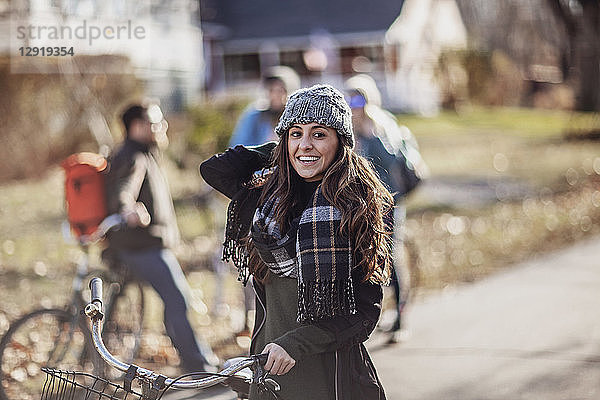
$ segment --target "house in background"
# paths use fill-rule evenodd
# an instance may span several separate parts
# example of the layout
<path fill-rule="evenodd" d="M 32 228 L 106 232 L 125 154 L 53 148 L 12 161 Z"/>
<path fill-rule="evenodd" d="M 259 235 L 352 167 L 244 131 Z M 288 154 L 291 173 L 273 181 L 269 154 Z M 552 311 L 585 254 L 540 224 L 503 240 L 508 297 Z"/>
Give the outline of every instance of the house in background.
<path fill-rule="evenodd" d="M 117 49 L 107 40 L 97 42 L 92 46 L 77 45 L 76 54 L 120 54 L 129 57 L 137 75 L 143 82 L 148 95 L 160 98 L 168 110 L 181 110 L 184 105 L 197 102 L 204 94 L 253 93 L 264 69 L 277 64 L 290 66 L 300 74 L 303 86 L 325 81 L 341 88 L 343 80 L 356 73 L 369 73 L 378 83 L 385 106 L 397 111 L 431 113 L 438 109 L 443 96 L 436 74 L 437 60 L 446 49 L 466 48 L 466 32 L 455 0 L 252 0 L 175 0 L 168 2 L 156 0 L 110 0 L 104 2 L 89 0 L 0 0 L 0 24 L 10 28 L 1 30 L 0 54 L 15 54 L 14 24 L 6 24 L 14 10 L 24 10 L 18 22 L 26 25 L 63 26 L 78 27 L 84 22 L 102 27 L 130 22 L 146 29 L 148 41 L 119 41 Z"/>
<path fill-rule="evenodd" d="M 370 73 L 377 78 L 384 78 L 384 41 L 386 32 L 400 13 L 403 1 L 377 0 L 292 0 L 288 1 L 266 0 L 257 0 L 250 2 L 239 0 L 201 0 L 201 16 L 204 38 L 205 57 L 207 65 L 206 78 L 206 90 L 219 91 L 224 89 L 254 85 L 266 68 L 278 64 L 290 66 L 300 75 L 304 85 L 323 80 L 339 85 L 347 77 L 357 70 Z"/>
<path fill-rule="evenodd" d="M 390 108 L 425 114 L 437 113 L 444 96 L 454 95 L 442 92 L 445 90 L 453 90 L 441 82 L 442 78 L 438 66 L 439 57 L 446 51 L 463 50 L 467 48 L 467 31 L 455 0 L 405 0 L 400 14 L 388 30 L 385 41 L 386 57 L 385 85 Z M 450 85 L 466 84 L 466 73 L 459 64 L 447 66 L 445 79 L 453 81 Z"/>
<path fill-rule="evenodd" d="M 205 88 L 208 93 L 239 92 L 254 90 L 263 70 L 277 64 L 291 66 L 300 76 L 304 87 L 320 81 L 341 87 L 344 80 L 356 73 L 369 73 L 378 83 L 386 107 L 399 111 L 429 113 L 438 109 L 441 99 L 440 89 L 435 80 L 435 69 L 439 56 L 446 48 L 466 48 L 466 32 L 455 0 L 292 0 L 288 1 L 258 0 L 247 2 L 240 0 L 200 0 L 206 66 L 205 75 Z"/>

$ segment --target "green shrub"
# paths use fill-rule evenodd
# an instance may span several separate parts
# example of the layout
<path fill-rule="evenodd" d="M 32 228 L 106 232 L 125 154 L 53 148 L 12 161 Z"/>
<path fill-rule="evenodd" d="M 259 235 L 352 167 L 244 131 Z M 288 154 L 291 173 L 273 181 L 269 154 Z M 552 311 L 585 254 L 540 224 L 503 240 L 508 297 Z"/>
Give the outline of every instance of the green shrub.
<path fill-rule="evenodd" d="M 208 101 L 192 108 L 188 109 L 188 116 L 191 121 L 192 127 L 187 139 L 190 150 L 204 157 L 206 157 L 226 149 L 235 126 L 236 122 L 249 101 L 239 97 L 237 98 L 229 98 L 217 101 Z"/>

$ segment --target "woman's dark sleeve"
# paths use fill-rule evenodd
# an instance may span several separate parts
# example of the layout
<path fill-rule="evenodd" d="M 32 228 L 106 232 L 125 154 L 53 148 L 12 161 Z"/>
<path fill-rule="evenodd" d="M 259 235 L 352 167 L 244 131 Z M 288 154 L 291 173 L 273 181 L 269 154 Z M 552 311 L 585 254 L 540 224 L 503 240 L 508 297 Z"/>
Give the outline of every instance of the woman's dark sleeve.
<path fill-rule="evenodd" d="M 201 163 L 199 168 L 201 175 L 206 182 L 215 189 L 231 199 L 242 187 L 242 184 L 249 181 L 253 172 L 269 166 L 272 152 L 276 145 L 276 142 L 270 142 L 257 146 L 244 146 L 240 145 L 230 148 L 223 153 L 215 155 Z"/>
<path fill-rule="evenodd" d="M 365 282 L 359 283 L 356 291 L 357 313 L 347 316 L 340 316 L 328 319 L 312 324 L 303 325 L 285 334 L 273 341 L 281 346 L 296 360 L 301 359 L 307 355 L 325 352 L 330 352 L 366 341 L 376 326 L 381 310 L 381 304 L 383 293 L 380 285 Z"/>
<path fill-rule="evenodd" d="M 318 325 L 330 331 L 335 334 L 337 342 L 342 346 L 357 344 L 366 341 L 375 328 L 381 314 L 383 294 L 383 289 L 380 285 L 367 282 L 360 282 L 355 288 L 355 297 L 357 305 L 357 309 L 356 313 L 348 316 L 322 321 Z"/>

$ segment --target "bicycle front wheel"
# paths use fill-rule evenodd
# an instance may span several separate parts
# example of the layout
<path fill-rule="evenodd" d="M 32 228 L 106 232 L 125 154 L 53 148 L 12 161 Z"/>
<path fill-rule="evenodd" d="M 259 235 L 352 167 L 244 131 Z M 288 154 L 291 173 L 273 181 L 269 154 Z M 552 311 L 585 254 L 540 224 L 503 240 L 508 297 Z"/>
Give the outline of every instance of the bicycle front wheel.
<path fill-rule="evenodd" d="M 0 342 L 0 400 L 26 400 L 39 398 L 45 376 L 40 367 L 48 366 L 68 370 L 85 370 L 85 361 L 86 335 L 82 330 L 78 320 L 79 316 L 60 309 L 41 309 L 25 315 L 13 323 Z"/>

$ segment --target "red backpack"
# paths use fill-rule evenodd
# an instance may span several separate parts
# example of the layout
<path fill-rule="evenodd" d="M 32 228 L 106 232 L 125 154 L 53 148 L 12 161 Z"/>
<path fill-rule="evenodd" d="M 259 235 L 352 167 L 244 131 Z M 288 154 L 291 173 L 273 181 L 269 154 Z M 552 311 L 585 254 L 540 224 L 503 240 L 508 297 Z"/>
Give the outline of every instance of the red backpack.
<path fill-rule="evenodd" d="M 65 173 L 65 195 L 68 219 L 72 230 L 77 237 L 93 233 L 101 222 L 107 215 L 107 210 L 105 192 L 105 176 L 108 164 L 106 158 L 96 153 L 84 152 L 71 155 L 61 163 Z"/>

